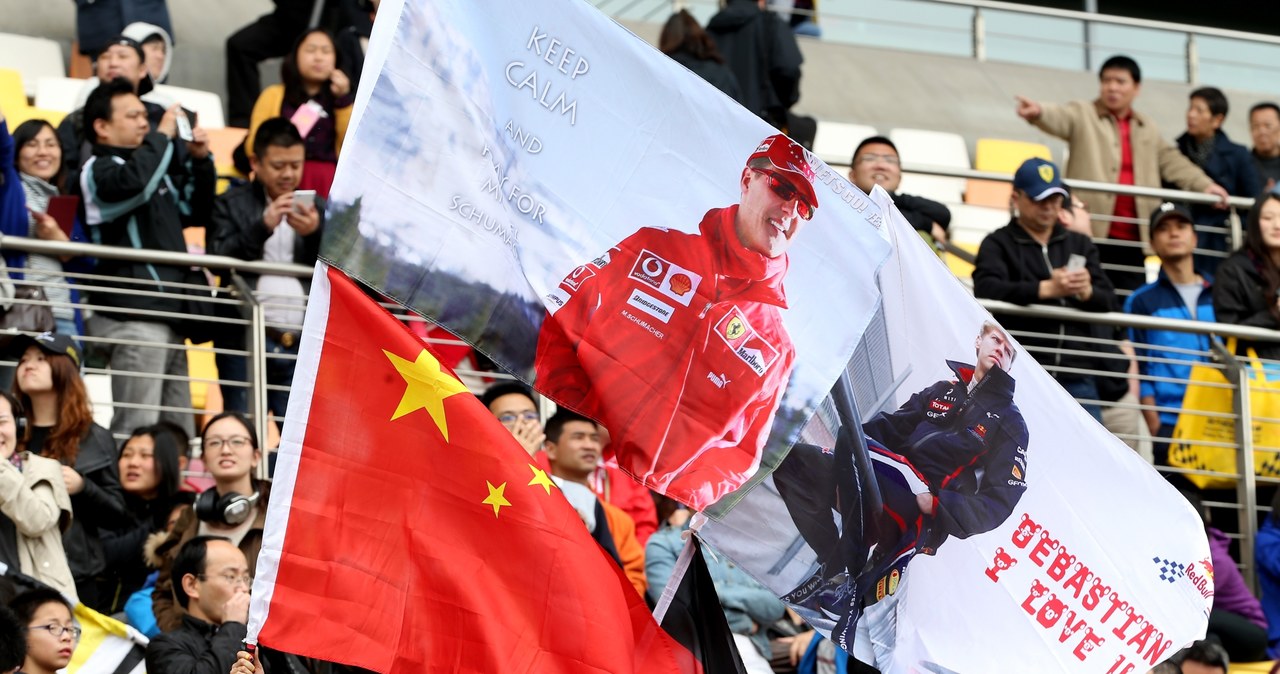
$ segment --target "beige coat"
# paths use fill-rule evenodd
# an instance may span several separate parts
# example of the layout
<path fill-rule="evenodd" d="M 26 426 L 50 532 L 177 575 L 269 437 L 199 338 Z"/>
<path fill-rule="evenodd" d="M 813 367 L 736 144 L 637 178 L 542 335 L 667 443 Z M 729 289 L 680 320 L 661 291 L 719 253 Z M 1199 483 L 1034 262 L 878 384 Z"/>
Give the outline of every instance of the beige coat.
<path fill-rule="evenodd" d="M 1116 121 L 1098 99 L 1092 102 L 1074 100 L 1064 105 L 1041 104 L 1042 114 L 1032 123 L 1045 132 L 1066 140 L 1069 146 L 1069 155 L 1065 171 L 1065 178 L 1114 183 L 1118 182 L 1120 170 L 1120 142 Z M 1212 184 L 1212 180 L 1173 145 L 1165 140 L 1152 119 L 1133 110 L 1130 131 L 1135 186 L 1159 188 L 1166 181 L 1184 190 L 1201 192 Z M 1075 193 L 1089 205 L 1089 211 L 1097 216 L 1109 216 L 1114 213 L 1116 195 L 1082 190 Z M 1148 227 L 1145 220 L 1161 203 L 1160 199 L 1148 197 L 1135 197 L 1138 218 L 1145 221 L 1138 227 L 1144 244 L 1149 242 Z M 1095 237 L 1106 237 L 1110 226 L 1110 220 L 1093 219 L 1092 224 Z"/>
<path fill-rule="evenodd" d="M 0 459 L 0 512 L 14 523 L 18 535 L 17 546 L 21 572 L 34 578 L 60 591 L 74 601 L 76 597 L 76 589 L 62 543 L 62 533 L 71 523 L 72 509 L 59 462 L 26 452 L 21 473 L 9 460 Z"/>

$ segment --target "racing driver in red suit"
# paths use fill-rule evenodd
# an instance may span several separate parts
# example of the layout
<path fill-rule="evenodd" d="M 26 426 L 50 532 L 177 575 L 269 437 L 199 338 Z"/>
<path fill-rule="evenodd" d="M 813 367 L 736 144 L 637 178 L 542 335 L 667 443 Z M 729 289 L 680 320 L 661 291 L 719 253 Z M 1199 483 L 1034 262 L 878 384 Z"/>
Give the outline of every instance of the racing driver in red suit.
<path fill-rule="evenodd" d="M 701 510 L 742 485 L 757 471 L 772 422 L 794 365 L 795 353 L 780 312 L 787 307 L 783 284 L 788 266 L 787 249 L 817 207 L 813 169 L 802 147 L 780 134 L 764 139 L 750 156 L 740 178 L 740 204 L 708 211 L 694 234 L 657 227 L 642 228 L 593 261 L 576 268 L 545 297 L 549 315 L 541 327 L 535 362 L 536 384 L 551 399 L 601 421 L 611 433 L 618 465 L 649 487 Z"/>

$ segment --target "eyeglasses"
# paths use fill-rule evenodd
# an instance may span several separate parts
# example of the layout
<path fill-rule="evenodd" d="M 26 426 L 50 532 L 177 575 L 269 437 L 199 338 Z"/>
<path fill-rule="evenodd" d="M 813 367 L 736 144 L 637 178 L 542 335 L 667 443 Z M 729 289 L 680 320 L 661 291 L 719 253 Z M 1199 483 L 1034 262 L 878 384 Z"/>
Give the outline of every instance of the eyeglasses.
<path fill-rule="evenodd" d="M 786 180 L 771 172 L 759 169 L 753 169 L 758 173 L 765 177 L 769 188 L 781 199 L 785 202 L 795 200 L 798 206 L 797 213 L 803 220 L 810 220 L 813 214 L 812 208 L 798 189 Z"/>
<path fill-rule="evenodd" d="M 213 451 L 218 451 L 225 445 L 237 450 L 242 449 L 250 444 L 250 438 L 246 436 L 236 436 L 229 438 L 206 438 L 204 441 L 204 448 Z"/>
<path fill-rule="evenodd" d="M 254 579 L 252 575 L 248 573 L 238 574 L 231 571 L 211 577 L 216 577 L 221 579 L 229 585 L 233 586 L 238 583 L 242 583 L 247 587 L 251 587 Z M 198 577 L 202 580 L 208 580 L 211 576 L 204 574 L 199 574 Z"/>
<path fill-rule="evenodd" d="M 895 155 L 870 153 L 863 153 L 857 157 L 857 163 L 868 164 L 878 161 L 882 161 L 893 166 L 900 166 L 900 158 Z"/>
<path fill-rule="evenodd" d="M 56 623 L 51 623 L 46 625 L 33 626 L 29 626 L 28 629 L 37 630 L 46 630 L 56 639 L 62 638 L 64 634 L 70 633 L 74 641 L 78 640 L 82 633 L 82 629 L 77 626 L 66 626 Z"/>
<path fill-rule="evenodd" d="M 534 421 L 538 421 L 540 418 L 538 411 L 527 411 L 519 413 L 505 413 L 497 415 L 497 418 L 502 424 L 507 425 L 515 423 L 517 420 Z"/>

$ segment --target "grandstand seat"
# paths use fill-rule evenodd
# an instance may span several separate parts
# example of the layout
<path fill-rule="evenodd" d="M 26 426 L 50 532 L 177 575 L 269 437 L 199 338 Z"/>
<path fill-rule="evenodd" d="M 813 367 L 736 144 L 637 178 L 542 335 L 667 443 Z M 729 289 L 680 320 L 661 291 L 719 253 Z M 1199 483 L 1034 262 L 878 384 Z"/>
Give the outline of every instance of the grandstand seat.
<path fill-rule="evenodd" d="M 976 143 L 974 165 L 975 170 L 1012 174 L 1027 159 L 1037 157 L 1052 161 L 1051 150 L 1043 144 L 992 138 L 980 138 Z M 1002 181 L 968 180 L 965 192 L 965 202 L 970 204 L 1000 208 L 1007 208 L 1012 189 L 1011 184 Z"/>
<path fill-rule="evenodd" d="M 154 90 L 157 96 L 169 99 L 179 103 L 184 107 L 196 113 L 198 126 L 206 129 L 225 128 L 225 121 L 221 96 L 212 92 L 167 85 L 156 85 Z"/>
<path fill-rule="evenodd" d="M 20 72 L 25 86 L 25 93 L 28 98 L 34 97 L 36 83 L 40 77 L 63 77 L 66 73 L 62 47 L 55 40 L 5 33 L 0 33 L 0 68 L 10 68 Z"/>
<path fill-rule="evenodd" d="M 35 105 L 42 108 L 53 110 L 59 110 L 68 113 L 78 108 L 88 82 L 86 79 L 62 77 L 41 77 L 36 84 Z"/>
<path fill-rule="evenodd" d="M 7 68 L 0 68 L 0 110 L 8 115 L 28 106 L 27 98 L 21 75 L 18 71 Z M 11 131 L 14 125 L 10 124 Z"/>
<path fill-rule="evenodd" d="M 34 107 L 25 107 L 16 111 L 11 114 L 6 110 L 6 117 L 10 126 L 11 131 L 17 127 L 21 123 L 31 119 L 42 119 L 57 127 L 65 117 L 67 113 L 59 110 L 51 110 Z"/>
<path fill-rule="evenodd" d="M 232 154 L 237 146 L 242 143 L 247 135 L 247 129 L 232 127 L 218 128 L 208 129 L 210 148 L 214 158 L 215 164 L 219 178 L 217 191 L 220 195 L 227 190 L 231 178 L 246 178 L 233 165 Z"/>
<path fill-rule="evenodd" d="M 831 165 L 848 166 L 854 149 L 863 140 L 869 137 L 877 135 L 877 130 L 869 126 L 837 122 L 819 121 L 814 142 L 814 153 Z"/>
<path fill-rule="evenodd" d="M 966 143 L 960 135 L 953 133 L 915 129 L 895 128 L 889 132 L 889 137 L 894 143 L 904 164 L 911 164 L 963 169 L 970 169 L 970 159 Z M 961 203 L 965 182 L 964 178 L 954 178 L 903 173 L 899 192 L 921 196 L 949 205 Z"/>

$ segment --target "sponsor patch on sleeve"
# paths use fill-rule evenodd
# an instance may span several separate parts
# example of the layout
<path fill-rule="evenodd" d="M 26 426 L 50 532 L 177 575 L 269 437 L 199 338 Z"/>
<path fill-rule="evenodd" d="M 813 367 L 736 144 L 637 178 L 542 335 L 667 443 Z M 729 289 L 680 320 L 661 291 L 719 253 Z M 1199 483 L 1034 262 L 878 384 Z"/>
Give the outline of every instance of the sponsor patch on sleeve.
<path fill-rule="evenodd" d="M 660 293 L 686 307 L 690 304 L 702 279 L 700 275 L 668 260 L 646 249 L 642 249 L 628 277 L 651 287 Z"/>
<path fill-rule="evenodd" d="M 578 291 L 583 283 L 597 274 L 592 265 L 588 264 L 586 265 L 581 265 L 572 271 L 561 281 L 560 286 L 570 293 L 574 293 Z"/>
<path fill-rule="evenodd" d="M 752 327 L 741 310 L 736 305 L 717 322 L 714 331 L 727 344 L 731 351 L 749 367 L 758 376 L 763 376 L 780 355 L 779 350 L 758 334 Z"/>

